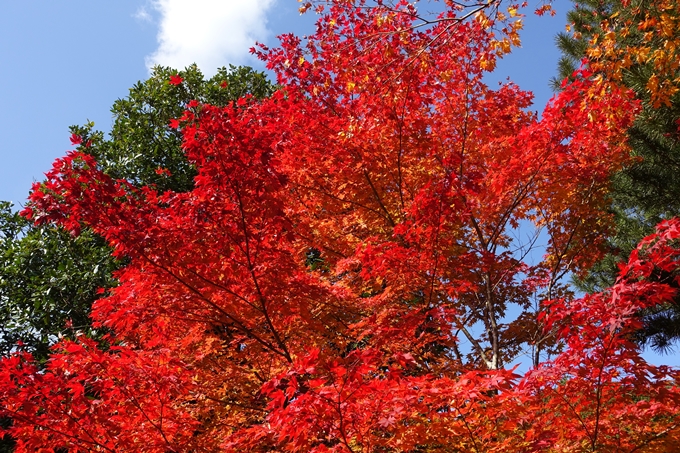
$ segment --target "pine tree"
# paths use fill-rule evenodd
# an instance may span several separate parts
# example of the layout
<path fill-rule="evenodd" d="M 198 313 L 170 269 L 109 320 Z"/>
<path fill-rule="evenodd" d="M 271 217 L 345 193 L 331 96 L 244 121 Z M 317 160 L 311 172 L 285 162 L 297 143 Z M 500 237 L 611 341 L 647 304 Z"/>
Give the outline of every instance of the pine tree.
<path fill-rule="evenodd" d="M 657 222 L 680 215 L 680 134 L 677 129 L 680 116 L 680 97 L 675 89 L 679 85 L 672 70 L 673 63 L 666 62 L 673 55 L 667 52 L 680 37 L 680 33 L 671 25 L 678 21 L 678 6 L 676 2 L 597 0 L 575 0 L 574 9 L 567 14 L 569 26 L 567 32 L 559 33 L 555 42 L 563 54 L 558 64 L 558 78 L 553 80 L 554 89 L 560 89 L 561 80 L 569 79 L 584 59 L 598 76 L 618 80 L 631 89 L 642 102 L 642 109 L 629 132 L 629 140 L 635 161 L 614 176 L 612 182 L 612 209 L 617 220 L 617 231 L 610 239 L 610 252 L 605 259 L 598 263 L 586 278 L 576 282 L 579 289 L 590 292 L 600 290 L 614 283 L 620 262 L 626 260 L 639 240 L 652 233 Z M 680 339 L 680 297 L 676 302 L 643 314 L 646 326 L 639 334 L 639 340 L 657 350 L 667 352 L 674 342 Z"/>

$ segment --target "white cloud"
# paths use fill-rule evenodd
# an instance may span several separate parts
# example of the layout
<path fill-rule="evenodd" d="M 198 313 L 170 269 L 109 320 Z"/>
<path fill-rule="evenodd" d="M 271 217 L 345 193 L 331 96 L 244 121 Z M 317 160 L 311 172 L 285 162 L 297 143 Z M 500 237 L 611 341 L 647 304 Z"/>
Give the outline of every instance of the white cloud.
<path fill-rule="evenodd" d="M 206 75 L 213 75 L 217 68 L 231 64 L 246 64 L 253 61 L 248 51 L 256 41 L 264 41 L 268 34 L 266 13 L 276 0 L 152 0 L 153 7 L 159 14 L 158 25 L 159 29 L 157 38 L 159 46 L 155 52 L 146 58 L 146 63 L 149 68 L 157 64 L 181 69 L 195 62 Z"/>
<path fill-rule="evenodd" d="M 136 12 L 133 16 L 135 18 L 141 21 L 146 22 L 152 22 L 152 18 L 145 6 L 141 6 Z"/>

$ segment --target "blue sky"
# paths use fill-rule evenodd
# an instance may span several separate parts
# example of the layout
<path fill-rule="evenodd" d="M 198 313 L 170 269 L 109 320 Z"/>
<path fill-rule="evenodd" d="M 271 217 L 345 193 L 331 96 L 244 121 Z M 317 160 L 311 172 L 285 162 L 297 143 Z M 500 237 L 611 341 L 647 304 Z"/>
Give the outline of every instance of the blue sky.
<path fill-rule="evenodd" d="M 262 66 L 248 54 L 248 50 L 256 40 L 275 45 L 277 35 L 286 32 L 305 34 L 313 29 L 314 13 L 299 16 L 296 0 L 123 0 L 109 1 L 69 0 L 56 2 L 32 0 L 17 2 L 4 2 L 0 16 L 0 97 L 3 107 L 0 111 L 0 199 L 23 204 L 33 181 L 41 179 L 54 160 L 70 149 L 68 126 L 92 120 L 98 129 L 108 131 L 111 123 L 110 108 L 115 100 L 125 96 L 132 85 L 148 76 L 148 66 L 154 62 L 173 67 L 184 67 L 195 61 L 206 74 L 229 63 Z M 551 94 L 547 81 L 554 75 L 558 56 L 553 43 L 554 34 L 563 29 L 569 1 L 560 0 L 554 3 L 558 14 L 554 17 L 527 17 L 522 47 L 504 60 L 493 78 L 504 80 L 508 76 L 522 87 L 536 93 L 536 109 L 540 111 Z"/>

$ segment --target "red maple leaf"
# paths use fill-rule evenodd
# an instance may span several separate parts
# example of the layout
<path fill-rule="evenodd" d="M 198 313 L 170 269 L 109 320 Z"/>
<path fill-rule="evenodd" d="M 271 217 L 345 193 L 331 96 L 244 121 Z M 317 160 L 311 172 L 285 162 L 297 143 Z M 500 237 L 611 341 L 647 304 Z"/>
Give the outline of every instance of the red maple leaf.
<path fill-rule="evenodd" d="M 79 145 L 83 142 L 83 138 L 81 136 L 74 133 L 72 133 L 70 137 L 70 141 L 72 145 Z"/>

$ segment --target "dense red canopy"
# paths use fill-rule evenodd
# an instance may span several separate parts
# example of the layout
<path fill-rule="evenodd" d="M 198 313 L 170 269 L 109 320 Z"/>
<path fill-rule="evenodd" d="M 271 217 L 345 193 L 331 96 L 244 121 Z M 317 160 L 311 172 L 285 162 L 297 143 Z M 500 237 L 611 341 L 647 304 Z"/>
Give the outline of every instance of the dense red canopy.
<path fill-rule="evenodd" d="M 451 3 L 438 19 L 423 23 L 413 5 L 335 1 L 328 7 L 308 41 L 285 35 L 280 48 L 256 51 L 277 74 L 281 89 L 268 101 L 240 100 L 238 109 L 193 104 L 175 124 L 184 131 L 186 154 L 199 171 L 193 192 L 162 194 L 109 178 L 88 155 L 74 152 L 56 162 L 45 183 L 36 186 L 26 213 L 37 222 L 55 222 L 77 233 L 84 224 L 103 236 L 129 263 L 117 276 L 121 284 L 94 304 L 93 322 L 108 331 L 106 346 L 85 338 L 57 344 L 44 370 L 23 354 L 4 359 L 0 369 L 0 414 L 11 417 L 19 451 L 220 452 L 636 451 L 667 448 L 675 441 L 679 398 L 675 370 L 647 365 L 628 336 L 638 325 L 636 310 L 673 299 L 676 286 L 650 278 L 657 267 L 677 275 L 678 222 L 668 222 L 639 249 L 612 290 L 576 300 L 560 281 L 565 274 L 581 272 L 600 257 L 599 247 L 610 226 L 606 196 L 609 176 L 628 160 L 624 132 L 637 109 L 625 91 L 582 73 L 538 115 L 530 112 L 531 94 L 510 83 L 491 89 L 482 78 L 517 35 L 516 6 L 510 6 L 505 23 L 496 3 L 478 7 L 475 15 Z M 521 377 L 513 366 L 520 359 L 530 370 Z M 547 243 L 538 253 L 536 240 Z"/>

